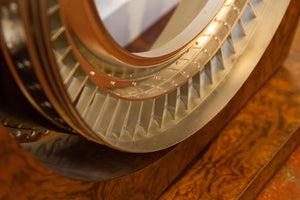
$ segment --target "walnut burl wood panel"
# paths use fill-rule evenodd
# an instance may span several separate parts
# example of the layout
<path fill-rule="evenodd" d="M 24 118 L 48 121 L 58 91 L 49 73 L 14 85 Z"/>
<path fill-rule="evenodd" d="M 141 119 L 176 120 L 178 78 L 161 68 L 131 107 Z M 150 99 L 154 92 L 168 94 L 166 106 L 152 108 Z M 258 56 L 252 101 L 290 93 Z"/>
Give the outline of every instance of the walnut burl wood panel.
<path fill-rule="evenodd" d="M 33 159 L 30 154 L 20 147 L 12 137 L 1 127 L 0 132 L 0 199 L 8 200 L 23 199 L 64 199 L 78 199 L 82 200 L 95 199 L 138 200 L 147 199 L 151 200 L 157 199 L 170 184 L 181 174 L 185 171 L 186 175 L 165 194 L 163 198 L 190 197 L 196 193 L 199 188 L 186 188 L 184 183 L 182 191 L 179 184 L 182 180 L 188 184 L 194 182 L 200 185 L 206 184 L 213 175 L 205 179 L 201 176 L 206 168 L 214 169 L 207 163 L 204 169 L 195 169 L 198 164 L 188 171 L 184 169 L 195 161 L 205 164 L 204 161 L 220 158 L 221 171 L 226 176 L 212 180 L 227 187 L 225 194 L 230 194 L 229 188 L 241 188 L 240 184 L 232 185 L 226 184 L 226 177 L 232 178 L 230 169 L 235 169 L 233 179 L 239 180 L 239 174 L 254 174 L 254 169 L 264 161 L 264 153 L 257 159 L 254 155 L 260 155 L 259 150 L 269 147 L 276 149 L 275 144 L 281 144 L 299 121 L 299 114 L 291 108 L 299 106 L 299 96 L 294 89 L 299 89 L 294 80 L 297 74 L 299 78 L 299 70 L 292 73 L 285 67 L 277 73 L 275 80 L 268 84 L 261 94 L 253 100 L 249 104 L 221 134 L 219 138 L 206 152 L 219 152 L 223 154 L 206 155 L 197 157 L 209 141 L 214 138 L 217 134 L 253 95 L 278 67 L 288 53 L 289 44 L 292 40 L 292 34 L 297 20 L 298 10 L 293 4 L 289 12 L 262 60 L 245 84 L 224 110 L 213 120 L 196 134 L 177 146 L 161 159 L 136 173 L 115 180 L 94 182 L 79 181 L 63 177 L 46 168 Z M 224 153 L 226 157 L 234 156 L 235 160 L 229 163 L 232 168 L 226 168 L 226 162 L 222 163 Z M 241 167 L 236 170 L 235 166 L 243 166 L 240 158 L 244 158 L 243 163 L 254 163 L 252 168 Z M 270 140 L 274 131 L 281 134 L 280 141 Z M 254 145 L 260 148 L 250 154 L 246 154 Z M 270 142 L 268 146 L 264 146 L 261 140 L 257 141 L 257 137 Z M 241 151 L 237 154 L 232 153 L 237 149 Z M 219 194 L 225 191 L 221 190 L 214 193 Z M 210 189 L 217 188 L 214 183 Z M 299 0 L 293 0 L 294 4 Z M 292 82 L 290 77 L 294 77 Z M 247 148 L 242 150 L 242 146 Z"/>
<path fill-rule="evenodd" d="M 288 159 L 276 174 L 270 181 L 256 199 L 257 200 L 282 200 L 286 199 L 291 200 L 298 200 L 300 196 L 300 178 L 299 180 L 300 174 L 300 145 L 299 145 L 296 150 L 292 153 Z"/>

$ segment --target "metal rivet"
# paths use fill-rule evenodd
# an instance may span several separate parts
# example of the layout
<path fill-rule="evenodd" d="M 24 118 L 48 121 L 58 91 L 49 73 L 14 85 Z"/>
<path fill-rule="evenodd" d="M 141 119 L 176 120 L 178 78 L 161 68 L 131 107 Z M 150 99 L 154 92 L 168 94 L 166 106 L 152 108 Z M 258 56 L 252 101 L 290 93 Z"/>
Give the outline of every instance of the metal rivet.
<path fill-rule="evenodd" d="M 198 67 L 196 68 L 200 68 L 201 66 L 199 62 L 197 61 L 192 62 Z"/>
<path fill-rule="evenodd" d="M 20 62 L 16 62 L 18 63 L 16 64 L 19 69 L 24 69 L 24 64 Z"/>
<path fill-rule="evenodd" d="M 229 24 L 227 22 L 223 22 L 224 26 L 229 29 Z"/>
<path fill-rule="evenodd" d="M 89 73 L 93 76 L 96 74 L 94 73 L 96 72 L 92 71 Z"/>
<path fill-rule="evenodd" d="M 47 102 L 43 102 L 41 105 L 41 106 L 51 108 L 52 107 L 50 103 L 51 102 L 45 101 Z"/>
<path fill-rule="evenodd" d="M 28 60 L 24 60 L 23 63 L 26 67 L 30 67 L 31 66 L 31 62 Z"/>
<path fill-rule="evenodd" d="M 36 131 L 32 131 L 30 135 L 32 137 L 34 137 L 36 135 Z"/>
<path fill-rule="evenodd" d="M 20 137 L 22 134 L 23 133 L 19 130 L 17 130 L 16 133 L 16 137 Z"/>
<path fill-rule="evenodd" d="M 240 10 L 236 7 L 233 7 L 233 10 L 236 11 L 237 14 L 240 14 Z"/>
<path fill-rule="evenodd" d="M 43 134 L 43 136 L 46 136 L 50 134 L 52 132 L 50 130 L 46 130 Z"/>
<path fill-rule="evenodd" d="M 220 39 L 216 36 L 213 38 L 219 43 L 221 43 Z"/>
<path fill-rule="evenodd" d="M 209 56 L 211 55 L 208 51 L 207 49 L 202 50 Z"/>

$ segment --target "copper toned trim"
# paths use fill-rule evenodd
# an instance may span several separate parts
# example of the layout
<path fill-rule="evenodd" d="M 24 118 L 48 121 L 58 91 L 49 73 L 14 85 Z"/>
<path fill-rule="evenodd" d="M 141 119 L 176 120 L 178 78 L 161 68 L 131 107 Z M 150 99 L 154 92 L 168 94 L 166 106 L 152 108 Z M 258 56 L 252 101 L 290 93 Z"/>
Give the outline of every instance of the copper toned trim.
<path fill-rule="evenodd" d="M 59 0 L 60 8 L 62 11 L 63 17 L 70 27 L 70 28 L 76 35 L 85 46 L 92 52 L 103 59 L 110 61 L 129 64 L 129 65 L 141 67 L 151 66 L 161 64 L 169 61 L 183 52 L 185 48 L 183 47 L 169 54 L 156 57 L 145 57 L 134 54 L 128 51 L 119 45 L 110 35 L 106 29 L 98 14 L 95 4 L 93 0 L 88 0 L 84 1 L 80 0 Z"/>

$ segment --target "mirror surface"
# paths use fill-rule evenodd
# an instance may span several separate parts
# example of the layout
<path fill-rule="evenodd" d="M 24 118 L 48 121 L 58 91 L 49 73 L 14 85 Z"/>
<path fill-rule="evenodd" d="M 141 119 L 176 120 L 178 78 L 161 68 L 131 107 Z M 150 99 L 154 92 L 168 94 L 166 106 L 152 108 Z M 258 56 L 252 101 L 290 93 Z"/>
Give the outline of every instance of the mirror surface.
<path fill-rule="evenodd" d="M 187 44 L 196 37 L 211 20 L 215 15 L 225 0 L 138 0 L 94 0 L 100 17 L 107 30 L 114 39 L 119 45 L 133 53 L 147 57 L 152 57 L 164 55 L 173 52 Z"/>
<path fill-rule="evenodd" d="M 100 16 L 111 36 L 115 39 L 118 44 L 132 52 L 140 52 L 149 50 L 153 44 L 161 34 L 164 29 L 170 20 L 180 1 L 180 0 L 107 0 L 95 0 L 96 5 Z"/>

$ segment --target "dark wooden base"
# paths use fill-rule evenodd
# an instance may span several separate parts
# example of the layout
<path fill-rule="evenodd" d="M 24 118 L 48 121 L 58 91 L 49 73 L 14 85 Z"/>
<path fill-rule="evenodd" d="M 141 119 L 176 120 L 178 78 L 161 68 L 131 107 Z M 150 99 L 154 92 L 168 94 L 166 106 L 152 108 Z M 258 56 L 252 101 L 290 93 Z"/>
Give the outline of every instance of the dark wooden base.
<path fill-rule="evenodd" d="M 214 119 L 196 134 L 169 151 L 164 157 L 140 171 L 118 179 L 107 181 L 91 182 L 74 180 L 57 174 L 38 163 L 26 150 L 20 147 L 17 143 L 4 129 L 0 129 L 0 199 L 107 199 L 138 200 L 147 199 L 151 200 L 159 198 L 164 199 L 222 199 L 233 199 L 239 197 L 246 199 L 252 198 L 257 192 L 261 188 L 259 184 L 264 184 L 266 180 L 293 149 L 299 138 L 299 130 L 295 135 L 291 136 L 300 122 L 300 113 L 299 66 L 290 70 L 286 68 L 280 69 L 267 85 L 236 115 L 236 114 L 270 77 L 278 68 L 288 53 L 289 48 L 299 15 L 299 0 L 293 0 L 289 10 L 280 28 L 259 64 L 235 97 L 231 101 Z M 204 152 L 199 155 L 208 141 L 215 137 L 219 132 L 220 134 Z M 256 176 L 266 163 L 270 163 L 268 169 Z M 275 162 L 270 162 L 272 156 L 279 151 L 277 158 Z M 252 185 L 245 189 L 253 179 Z M 234 116 L 234 120 L 228 123 Z M 220 132 L 226 125 L 226 129 Z M 287 139 L 293 137 L 292 141 Z"/>

